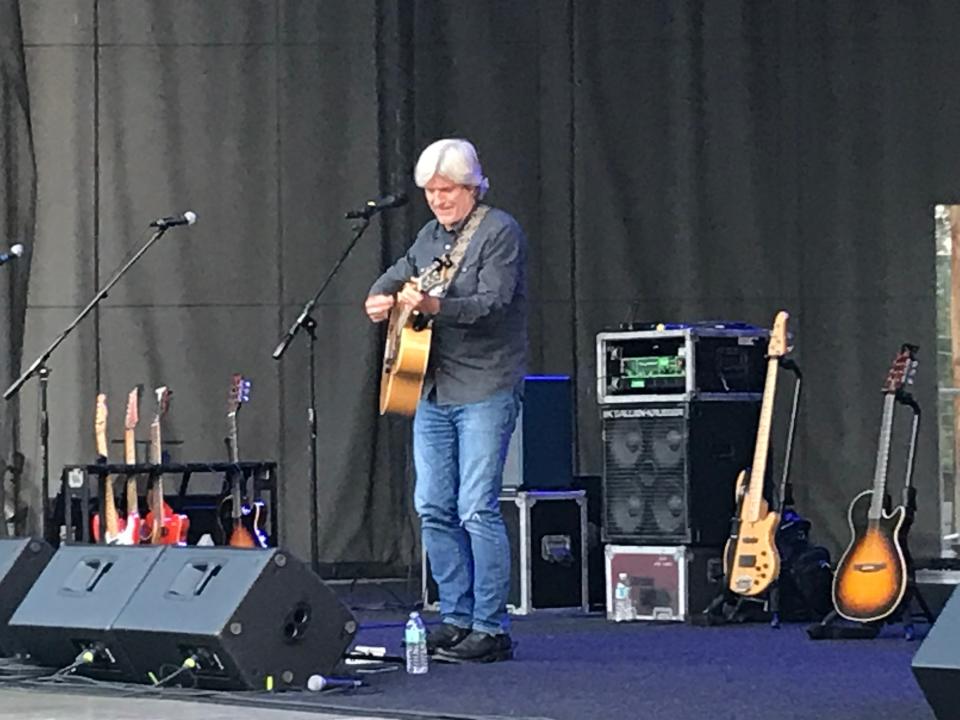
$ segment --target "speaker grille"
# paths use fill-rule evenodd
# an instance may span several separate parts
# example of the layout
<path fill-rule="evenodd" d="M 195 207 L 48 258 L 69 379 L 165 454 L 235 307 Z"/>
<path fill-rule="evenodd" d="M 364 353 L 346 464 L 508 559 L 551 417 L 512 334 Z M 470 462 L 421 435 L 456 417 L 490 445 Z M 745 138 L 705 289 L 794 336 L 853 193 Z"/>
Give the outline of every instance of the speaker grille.
<path fill-rule="evenodd" d="M 627 540 L 669 542 L 684 542 L 689 539 L 687 483 L 687 452 L 688 426 L 684 404 L 666 407 L 646 407 L 608 410 L 604 412 L 603 428 L 604 448 L 604 484 L 606 515 L 606 535 L 609 540 Z"/>
<path fill-rule="evenodd" d="M 730 519 L 734 511 L 734 486 L 738 472 L 749 465 L 753 450 L 759 413 L 759 401 L 706 401 L 650 403 L 604 408 L 602 414 L 604 449 L 604 539 L 609 542 L 657 545 L 690 544 L 709 546 L 722 545 L 727 538 Z"/>

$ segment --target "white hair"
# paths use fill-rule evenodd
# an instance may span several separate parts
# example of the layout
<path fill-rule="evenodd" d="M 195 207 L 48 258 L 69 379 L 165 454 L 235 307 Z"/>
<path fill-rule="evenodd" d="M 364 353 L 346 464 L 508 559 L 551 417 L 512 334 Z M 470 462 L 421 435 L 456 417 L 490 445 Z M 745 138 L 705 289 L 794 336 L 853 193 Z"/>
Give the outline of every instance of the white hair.
<path fill-rule="evenodd" d="M 475 147 L 466 139 L 452 138 L 436 141 L 423 150 L 417 162 L 414 175 L 417 186 L 422 188 L 436 175 L 442 175 L 457 184 L 477 188 L 477 199 L 482 199 L 489 188 L 489 181 L 483 174 Z"/>

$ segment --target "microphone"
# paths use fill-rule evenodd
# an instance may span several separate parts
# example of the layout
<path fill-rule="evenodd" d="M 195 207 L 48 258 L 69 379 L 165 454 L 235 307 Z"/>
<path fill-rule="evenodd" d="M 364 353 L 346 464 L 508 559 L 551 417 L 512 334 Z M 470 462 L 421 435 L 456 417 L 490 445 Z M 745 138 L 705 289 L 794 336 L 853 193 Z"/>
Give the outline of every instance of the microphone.
<path fill-rule="evenodd" d="M 374 200 L 367 201 L 364 208 L 357 210 L 348 211 L 345 215 L 346 219 L 368 219 L 378 212 L 384 210 L 404 206 L 408 201 L 408 197 L 403 193 L 396 194 L 388 194 Z"/>
<path fill-rule="evenodd" d="M 193 225 L 197 219 L 197 214 L 189 210 L 180 215 L 161 218 L 151 222 L 149 226 L 164 229 L 171 227 L 183 225 Z"/>
<path fill-rule="evenodd" d="M 0 253 L 0 266 L 16 259 L 22 256 L 24 251 L 24 246 L 20 242 L 10 247 L 9 252 Z"/>
<path fill-rule="evenodd" d="M 332 678 L 323 676 L 318 674 L 315 674 L 310 676 L 307 682 L 307 688 L 312 691 L 316 692 L 331 688 L 339 688 L 350 689 L 362 687 L 364 681 L 351 678 Z"/>

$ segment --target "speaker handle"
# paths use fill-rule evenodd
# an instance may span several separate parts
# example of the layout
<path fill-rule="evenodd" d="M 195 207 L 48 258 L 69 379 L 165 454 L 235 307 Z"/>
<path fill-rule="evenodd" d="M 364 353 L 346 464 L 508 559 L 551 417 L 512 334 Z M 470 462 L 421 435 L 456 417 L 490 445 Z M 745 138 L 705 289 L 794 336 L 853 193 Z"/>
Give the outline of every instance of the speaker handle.
<path fill-rule="evenodd" d="M 103 577 L 113 567 L 113 562 L 96 559 L 88 559 L 79 562 L 64 584 L 64 590 L 75 593 L 92 592 Z"/>
<path fill-rule="evenodd" d="M 174 580 L 167 593 L 184 597 L 189 596 L 200 596 L 211 580 L 223 569 L 221 563 L 193 562 L 188 562 Z M 194 583 L 194 579 L 199 572 L 200 576 Z"/>

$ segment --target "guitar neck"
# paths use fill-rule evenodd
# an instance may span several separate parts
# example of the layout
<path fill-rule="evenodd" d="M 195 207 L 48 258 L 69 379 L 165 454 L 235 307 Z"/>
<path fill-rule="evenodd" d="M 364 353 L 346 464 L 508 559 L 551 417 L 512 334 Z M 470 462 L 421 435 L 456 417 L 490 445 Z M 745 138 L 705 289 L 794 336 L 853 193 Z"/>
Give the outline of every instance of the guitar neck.
<path fill-rule="evenodd" d="M 868 517 L 871 522 L 877 521 L 881 518 L 884 504 L 885 488 L 888 470 L 890 445 L 895 402 L 896 398 L 894 393 L 886 393 L 884 400 L 883 413 L 878 444 L 878 448 L 871 500 Z"/>
<path fill-rule="evenodd" d="M 231 463 L 239 463 L 238 429 L 237 414 L 235 410 L 228 414 L 227 419 L 228 430 L 227 441 L 229 452 L 229 458 Z"/>
<path fill-rule="evenodd" d="M 759 520 L 761 514 L 764 484 L 769 448 L 769 440 L 779 367 L 779 357 L 771 357 L 768 362 L 764 391 L 759 420 L 757 436 L 747 497 L 745 503 L 747 518 L 753 521 Z"/>
<path fill-rule="evenodd" d="M 162 464 L 162 446 L 160 420 L 158 419 L 151 424 L 151 433 L 150 460 L 151 464 L 158 465 Z"/>
<path fill-rule="evenodd" d="M 124 445 L 125 463 L 129 465 L 136 464 L 136 450 L 135 431 L 131 428 L 127 428 L 124 433 Z"/>

